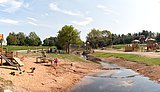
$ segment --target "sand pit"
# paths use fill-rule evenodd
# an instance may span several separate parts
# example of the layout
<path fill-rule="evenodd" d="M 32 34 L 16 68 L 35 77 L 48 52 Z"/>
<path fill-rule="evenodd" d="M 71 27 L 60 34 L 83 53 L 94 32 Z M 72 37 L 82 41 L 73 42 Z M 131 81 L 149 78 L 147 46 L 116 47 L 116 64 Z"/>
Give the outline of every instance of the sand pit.
<path fill-rule="evenodd" d="M 0 73 L 1 73 L 0 77 L 1 77 L 7 80 L 11 80 L 13 82 L 13 86 L 11 90 L 15 91 L 16 92 L 65 92 L 79 80 L 83 77 L 89 73 L 98 71 L 100 67 L 100 65 L 87 61 L 89 62 L 71 62 L 67 60 L 60 59 L 58 65 L 59 66 L 51 66 L 51 64 L 49 63 L 35 63 L 36 59 L 35 57 L 25 57 L 23 61 L 23 62 L 25 65 L 20 69 L 25 70 L 25 72 L 21 74 L 16 70 L 15 69 L 14 71 L 15 67 L 7 66 L 1 66 L 0 69 Z M 35 67 L 35 69 L 34 73 L 30 73 L 31 71 L 30 67 Z M 10 73 L 15 71 L 15 75 L 11 75 Z"/>

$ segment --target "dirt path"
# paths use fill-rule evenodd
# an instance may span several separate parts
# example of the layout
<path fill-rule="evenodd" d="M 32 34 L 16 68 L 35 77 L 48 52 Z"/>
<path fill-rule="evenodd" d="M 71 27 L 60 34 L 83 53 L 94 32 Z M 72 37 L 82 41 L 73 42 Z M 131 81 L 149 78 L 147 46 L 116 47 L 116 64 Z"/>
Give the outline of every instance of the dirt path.
<path fill-rule="evenodd" d="M 134 54 L 143 56 L 153 58 L 160 58 L 160 52 L 128 52 L 120 51 L 109 49 L 107 50 L 93 50 L 96 52 L 100 52 L 113 53 L 117 53 L 130 54 Z"/>
<path fill-rule="evenodd" d="M 22 74 L 18 74 L 20 73 L 16 70 L 12 70 L 16 68 L 8 66 L 1 66 L 0 69 L 0 73 L 1 73 L 0 77 L 7 79 L 5 80 L 10 80 L 12 81 L 14 85 L 13 87 L 13 91 L 18 92 L 65 92 L 73 85 L 84 76 L 89 73 L 92 72 L 99 71 L 95 69 L 99 69 L 100 66 L 98 64 L 92 63 L 74 62 L 70 62 L 71 61 L 61 59 L 58 65 L 59 66 L 52 67 L 54 66 L 50 66 L 50 63 L 33 63 L 37 60 L 33 57 L 25 57 L 23 61 L 24 65 L 25 64 L 21 69 L 26 71 Z M 31 72 L 31 67 L 35 67 L 36 68 L 34 72 L 35 73 L 28 73 Z M 14 72 L 16 73 L 16 75 L 12 75 L 9 73 Z M 72 67 L 71 64 L 71 63 L 72 63 Z"/>

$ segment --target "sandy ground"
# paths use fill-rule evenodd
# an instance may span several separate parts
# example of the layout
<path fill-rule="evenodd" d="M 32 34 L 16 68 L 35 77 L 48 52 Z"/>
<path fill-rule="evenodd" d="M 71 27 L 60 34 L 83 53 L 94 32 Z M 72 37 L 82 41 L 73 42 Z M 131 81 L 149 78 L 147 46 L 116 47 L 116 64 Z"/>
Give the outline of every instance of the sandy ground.
<path fill-rule="evenodd" d="M 87 63 L 82 62 L 71 62 L 67 60 L 62 60 L 64 59 L 58 60 L 61 62 L 58 62 L 58 66 L 51 66 L 51 64 L 49 63 L 35 63 L 36 59 L 35 57 L 25 57 L 23 61 L 24 65 L 25 64 L 21 69 L 26 71 L 22 74 L 18 74 L 20 73 L 16 70 L 15 69 L 14 71 L 15 67 L 5 66 L 1 66 L 0 69 L 0 77 L 1 77 L 7 80 L 11 80 L 12 81 L 14 85 L 12 90 L 15 92 L 65 92 L 79 80 L 83 77 L 89 73 L 98 71 L 100 67 L 100 65 L 88 61 Z M 36 68 L 34 72 L 35 73 L 28 73 L 31 72 L 31 67 L 35 67 Z M 17 74 L 13 76 L 9 73 L 14 72 Z M 72 67 L 71 64 L 72 63 Z"/>
<path fill-rule="evenodd" d="M 148 77 L 152 80 L 154 80 L 160 82 L 160 66 L 157 65 L 153 66 L 148 66 L 148 65 L 135 62 L 129 61 L 123 59 L 112 57 L 108 57 L 110 58 L 101 58 L 104 59 L 104 60 L 109 62 L 112 63 L 117 64 L 124 67 L 131 69 L 140 73 L 141 74 L 142 74 L 147 77 Z M 98 52 L 118 53 L 130 53 L 139 55 L 147 57 L 156 58 L 160 58 L 160 54 L 156 52 L 124 52 L 113 50 L 95 50 Z"/>

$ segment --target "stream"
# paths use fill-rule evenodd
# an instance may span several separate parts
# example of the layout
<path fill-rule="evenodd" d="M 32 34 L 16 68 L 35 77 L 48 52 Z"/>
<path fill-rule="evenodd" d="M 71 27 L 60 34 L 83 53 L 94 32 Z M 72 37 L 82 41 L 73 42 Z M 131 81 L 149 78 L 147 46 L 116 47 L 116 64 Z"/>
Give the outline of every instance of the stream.
<path fill-rule="evenodd" d="M 79 82 L 68 91 L 71 92 L 160 92 L 160 84 L 159 84 L 154 81 L 149 80 L 149 78 L 139 74 L 139 73 L 133 71 L 133 70 L 118 66 L 114 64 L 110 64 L 105 62 L 100 62 L 103 68 L 102 71 L 95 74 L 90 75 L 86 76 Z"/>

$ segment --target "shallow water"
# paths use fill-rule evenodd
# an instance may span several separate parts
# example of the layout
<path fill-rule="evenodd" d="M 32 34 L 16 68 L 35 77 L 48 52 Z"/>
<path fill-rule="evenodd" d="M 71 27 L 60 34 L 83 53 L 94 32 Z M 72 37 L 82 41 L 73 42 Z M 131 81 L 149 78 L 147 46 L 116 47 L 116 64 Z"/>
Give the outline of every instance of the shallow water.
<path fill-rule="evenodd" d="M 101 63 L 104 68 L 115 68 L 117 67 L 121 69 L 113 70 L 103 70 L 103 71 L 96 74 L 86 76 L 69 91 L 70 92 L 160 92 L 160 84 L 157 83 L 153 81 L 149 80 L 149 78 L 143 76 L 135 72 L 130 69 L 126 69 L 113 64 L 110 64 L 102 62 Z"/>

